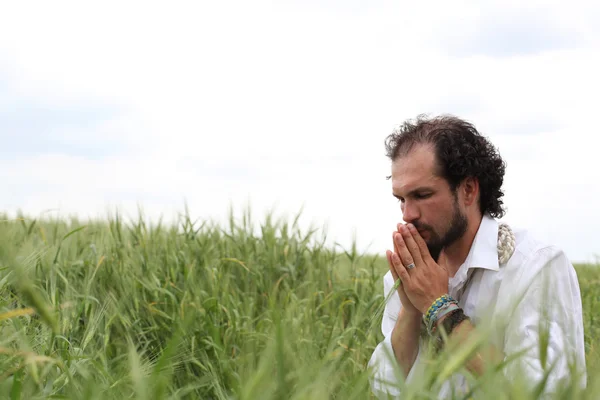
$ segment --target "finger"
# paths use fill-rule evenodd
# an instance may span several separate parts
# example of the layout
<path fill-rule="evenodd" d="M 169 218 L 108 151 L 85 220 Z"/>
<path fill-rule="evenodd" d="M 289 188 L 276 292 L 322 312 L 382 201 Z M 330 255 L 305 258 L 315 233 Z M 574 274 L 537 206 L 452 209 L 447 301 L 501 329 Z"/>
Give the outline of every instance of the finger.
<path fill-rule="evenodd" d="M 394 281 L 397 281 L 399 278 L 392 261 L 392 255 L 393 253 L 391 251 L 387 250 L 386 252 L 386 256 L 390 270 L 392 274 Z"/>
<path fill-rule="evenodd" d="M 412 224 L 408 224 L 408 228 L 411 235 L 418 248 L 420 254 L 422 259 L 425 260 L 432 259 L 430 252 L 425 241 L 419 233 L 417 229 Z"/>
<path fill-rule="evenodd" d="M 397 254 L 402 262 L 403 266 L 407 266 L 411 264 L 415 263 L 415 260 L 406 246 L 406 244 L 401 234 L 396 232 L 395 238 L 395 242 L 398 249 Z"/>
<path fill-rule="evenodd" d="M 402 263 L 398 254 L 394 253 L 391 256 L 392 260 L 392 264 L 394 265 L 397 275 L 398 273 L 399 279 L 403 282 L 408 282 L 410 281 L 410 277 L 408 272 L 405 267 Z"/>
<path fill-rule="evenodd" d="M 412 258 L 416 264 L 421 263 L 422 259 L 420 252 L 420 250 L 418 246 L 407 227 L 403 227 L 401 237 L 402 235 L 406 247 Z"/>
<path fill-rule="evenodd" d="M 399 234 L 398 231 L 394 231 L 392 235 L 392 240 L 394 247 L 394 253 L 400 255 L 400 250 L 396 239 L 396 235 Z M 392 254 L 390 254 L 390 264 L 391 262 L 391 258 Z M 403 262 L 402 258 L 401 257 L 400 261 Z M 410 263 L 410 262 L 406 264 L 407 265 L 411 264 Z M 400 225 L 402 224 L 398 224 L 398 228 Z M 391 264 L 392 266 L 394 265 L 392 264 Z"/>
<path fill-rule="evenodd" d="M 395 236 L 399 231 L 394 231 L 392 234 L 392 240 L 394 248 L 394 252 L 397 253 L 398 253 L 398 247 L 396 243 Z M 398 227 L 400 225 L 399 223 Z"/>

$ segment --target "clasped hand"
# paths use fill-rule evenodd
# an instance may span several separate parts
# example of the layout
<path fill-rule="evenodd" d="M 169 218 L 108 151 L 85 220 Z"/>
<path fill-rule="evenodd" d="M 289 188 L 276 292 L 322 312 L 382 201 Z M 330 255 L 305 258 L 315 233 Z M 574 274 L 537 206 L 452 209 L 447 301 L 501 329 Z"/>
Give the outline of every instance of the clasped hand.
<path fill-rule="evenodd" d="M 398 231 L 393 233 L 394 252 L 388 250 L 386 253 L 390 270 L 396 282 L 399 278 L 401 282 L 397 289 L 403 306 L 408 312 L 424 314 L 437 298 L 448 292 L 448 270 L 436 262 L 431 255 L 423 238 L 412 224 L 398 224 Z M 413 268 L 407 269 L 411 264 L 415 264 Z"/>

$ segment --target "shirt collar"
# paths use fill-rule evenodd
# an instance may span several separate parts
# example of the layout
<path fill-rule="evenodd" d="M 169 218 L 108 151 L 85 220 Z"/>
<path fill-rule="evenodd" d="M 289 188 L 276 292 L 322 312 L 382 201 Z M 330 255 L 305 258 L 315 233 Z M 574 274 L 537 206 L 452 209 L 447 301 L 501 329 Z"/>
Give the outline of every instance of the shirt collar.
<path fill-rule="evenodd" d="M 498 252 L 497 248 L 498 234 L 498 222 L 486 213 L 482 218 L 481 222 L 468 255 L 461 269 L 465 268 L 467 270 L 473 268 L 481 268 L 495 271 L 499 270 Z"/>

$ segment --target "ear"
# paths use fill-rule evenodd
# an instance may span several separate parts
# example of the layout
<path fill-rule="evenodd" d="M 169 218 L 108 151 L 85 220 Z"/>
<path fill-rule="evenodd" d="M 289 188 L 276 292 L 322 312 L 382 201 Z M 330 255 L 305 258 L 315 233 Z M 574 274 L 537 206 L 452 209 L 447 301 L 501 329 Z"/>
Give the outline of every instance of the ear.
<path fill-rule="evenodd" d="M 465 179 L 461 185 L 461 190 L 463 195 L 463 199 L 465 206 L 469 206 L 476 205 L 479 197 L 479 184 L 478 179 L 471 177 Z"/>

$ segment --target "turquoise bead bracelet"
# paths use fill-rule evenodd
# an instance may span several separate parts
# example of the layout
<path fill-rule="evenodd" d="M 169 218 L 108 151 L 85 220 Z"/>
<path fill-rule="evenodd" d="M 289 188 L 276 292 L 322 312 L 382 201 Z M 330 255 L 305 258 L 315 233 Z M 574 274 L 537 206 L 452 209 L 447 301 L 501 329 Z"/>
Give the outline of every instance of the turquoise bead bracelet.
<path fill-rule="evenodd" d="M 428 331 L 431 332 L 431 329 L 435 323 L 438 318 L 438 313 L 442 308 L 446 309 L 448 304 L 454 304 L 458 305 L 458 302 L 449 295 L 448 294 L 444 294 L 434 301 L 427 311 L 423 317 L 425 324 L 428 328 Z"/>

